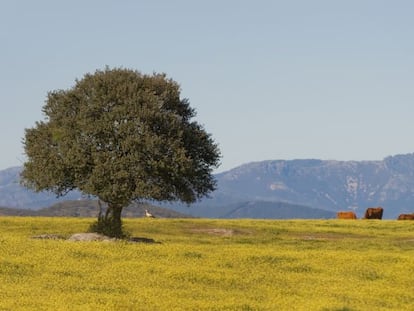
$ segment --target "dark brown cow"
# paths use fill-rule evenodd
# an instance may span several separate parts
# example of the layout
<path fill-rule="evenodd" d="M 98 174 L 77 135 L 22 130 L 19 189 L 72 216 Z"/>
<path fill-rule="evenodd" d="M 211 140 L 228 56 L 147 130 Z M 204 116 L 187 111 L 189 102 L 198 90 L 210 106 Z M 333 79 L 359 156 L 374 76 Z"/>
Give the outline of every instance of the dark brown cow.
<path fill-rule="evenodd" d="M 337 212 L 337 219 L 357 219 L 356 214 L 354 212 L 350 211 L 339 211 L 341 212 Z"/>
<path fill-rule="evenodd" d="M 414 213 L 410 214 L 401 214 L 398 216 L 398 220 L 414 220 Z"/>
<path fill-rule="evenodd" d="M 382 219 L 383 212 L 383 208 L 381 207 L 377 207 L 373 208 L 367 208 L 364 218 L 367 219 Z"/>

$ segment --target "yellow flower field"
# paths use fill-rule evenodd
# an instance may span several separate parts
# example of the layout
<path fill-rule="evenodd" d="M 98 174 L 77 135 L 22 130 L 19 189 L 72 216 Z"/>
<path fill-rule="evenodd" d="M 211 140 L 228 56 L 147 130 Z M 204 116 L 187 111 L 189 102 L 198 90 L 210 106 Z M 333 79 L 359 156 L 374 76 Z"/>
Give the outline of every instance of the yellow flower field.
<path fill-rule="evenodd" d="M 99 242 L 75 242 L 64 239 L 77 232 L 85 232 L 93 219 L 61 218 L 1 217 L 0 225 L 0 310 L 322 310 L 348 311 L 353 310 L 414 310 L 414 222 L 407 221 L 331 220 L 221 220 L 195 219 L 125 219 L 125 227 L 133 237 L 153 239 L 156 243 L 138 243 L 123 241 Z M 60 234 L 62 239 L 33 239 L 40 234 Z"/>

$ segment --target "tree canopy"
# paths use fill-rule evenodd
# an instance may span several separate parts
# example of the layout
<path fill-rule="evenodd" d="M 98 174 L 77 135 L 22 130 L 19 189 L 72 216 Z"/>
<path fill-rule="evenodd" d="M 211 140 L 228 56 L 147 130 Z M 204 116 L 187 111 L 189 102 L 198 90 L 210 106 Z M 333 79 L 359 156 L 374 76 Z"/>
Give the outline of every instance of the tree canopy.
<path fill-rule="evenodd" d="M 122 209 L 134 201 L 147 200 L 194 202 L 214 190 L 216 185 L 211 171 L 219 165 L 220 153 L 218 146 L 201 125 L 192 119 L 197 115 L 188 100 L 180 98 L 180 85 L 163 74 L 146 75 L 134 70 L 118 68 L 112 69 L 106 68 L 91 74 L 87 74 L 71 88 L 67 90 L 57 90 L 49 92 L 43 110 L 45 120 L 36 122 L 35 126 L 26 130 L 23 142 L 27 157 L 22 174 L 23 184 L 37 191 L 48 190 L 61 196 L 72 190 L 77 189 L 86 194 L 96 196 L 108 206 L 105 217 L 99 217 L 103 227 L 112 227 L 105 232 L 117 237 L 122 234 L 120 217 Z"/>

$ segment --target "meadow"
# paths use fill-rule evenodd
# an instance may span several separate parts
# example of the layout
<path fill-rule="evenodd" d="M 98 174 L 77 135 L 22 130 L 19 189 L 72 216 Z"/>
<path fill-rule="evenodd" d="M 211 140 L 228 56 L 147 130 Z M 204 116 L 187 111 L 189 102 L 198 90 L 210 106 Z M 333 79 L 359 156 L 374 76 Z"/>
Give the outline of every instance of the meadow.
<path fill-rule="evenodd" d="M 125 241 L 97 242 L 75 242 L 64 239 L 77 232 L 85 232 L 94 218 L 0 217 L 0 310 L 218 310 L 332 310 L 339 311 L 362 310 L 414 310 L 414 222 L 407 221 L 347 220 L 222 220 L 200 219 L 124 219 L 125 227 L 133 237 L 153 239 L 156 243 L 138 243 Z M 63 239 L 33 239 L 40 234 L 60 234 Z"/>

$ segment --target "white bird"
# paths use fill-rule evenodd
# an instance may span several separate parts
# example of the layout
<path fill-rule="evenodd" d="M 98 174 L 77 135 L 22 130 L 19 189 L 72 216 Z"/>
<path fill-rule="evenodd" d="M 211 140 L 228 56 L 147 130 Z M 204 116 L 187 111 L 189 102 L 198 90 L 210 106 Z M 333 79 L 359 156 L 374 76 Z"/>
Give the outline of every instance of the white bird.
<path fill-rule="evenodd" d="M 155 216 L 150 213 L 146 208 L 145 211 L 145 216 L 151 218 L 155 218 Z"/>

